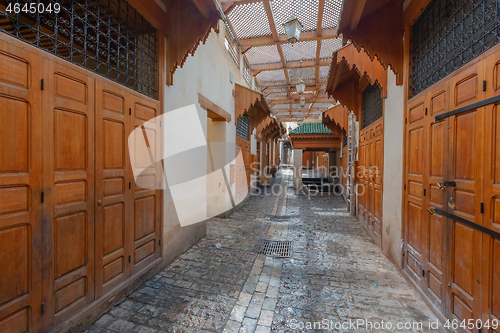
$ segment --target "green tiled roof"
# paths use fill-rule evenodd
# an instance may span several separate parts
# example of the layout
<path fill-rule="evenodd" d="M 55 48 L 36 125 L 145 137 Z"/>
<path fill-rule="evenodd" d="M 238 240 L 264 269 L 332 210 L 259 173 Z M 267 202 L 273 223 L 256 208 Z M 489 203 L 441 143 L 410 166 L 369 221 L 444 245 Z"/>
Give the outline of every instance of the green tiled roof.
<path fill-rule="evenodd" d="M 291 135 L 298 134 L 296 135 L 307 134 L 333 134 L 333 132 L 329 129 L 322 123 L 318 122 L 313 122 L 315 123 L 304 123 L 300 124 L 297 128 L 293 129 L 290 133 Z"/>

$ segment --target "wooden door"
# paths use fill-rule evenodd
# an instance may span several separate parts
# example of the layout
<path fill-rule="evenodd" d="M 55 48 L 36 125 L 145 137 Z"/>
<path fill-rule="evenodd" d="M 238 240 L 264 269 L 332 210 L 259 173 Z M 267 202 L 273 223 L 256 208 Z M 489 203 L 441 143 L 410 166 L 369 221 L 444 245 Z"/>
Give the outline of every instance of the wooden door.
<path fill-rule="evenodd" d="M 482 226 L 482 215 L 481 210 L 483 179 L 483 160 L 484 108 L 480 107 L 448 118 L 449 124 L 448 138 L 449 144 L 449 154 L 448 181 L 454 181 L 457 185 L 446 187 L 448 199 L 448 212 L 478 224 Z M 448 259 L 448 290 L 447 309 L 448 317 L 452 319 L 465 320 L 480 318 L 480 295 L 482 232 L 454 219 L 449 220 L 447 234 L 449 238 Z M 459 72 L 449 81 L 452 88 L 451 108 L 456 109 L 477 102 L 484 99 L 484 94 L 480 86 L 484 79 L 483 75 L 484 71 L 482 61 Z M 467 328 L 460 328 L 459 331 L 467 332 L 472 331 Z"/>
<path fill-rule="evenodd" d="M 486 106 L 484 112 L 485 135 L 484 150 L 485 159 L 484 160 L 484 226 L 493 231 L 500 232 L 500 103 L 496 102 Z M 482 318 L 483 322 L 490 322 L 495 321 L 500 322 L 500 239 L 495 238 L 483 232 L 482 291 Z M 487 83 L 486 98 L 492 98 L 500 95 L 500 50 L 485 59 L 485 78 Z M 485 332 L 500 332 L 500 329 L 484 329 Z"/>
<path fill-rule="evenodd" d="M 427 148 L 423 153 L 425 170 L 424 179 L 424 185 L 425 193 L 417 194 L 423 201 L 422 229 L 423 253 L 422 267 L 424 272 L 422 278 L 422 289 L 438 311 L 445 313 L 445 305 L 447 282 L 446 274 L 447 270 L 445 258 L 447 254 L 446 240 L 447 236 L 447 222 L 445 217 L 439 214 L 430 215 L 425 211 L 430 207 L 435 207 L 447 210 L 448 192 L 440 190 L 437 184 L 447 179 L 450 166 L 449 153 L 449 118 L 434 121 L 434 116 L 449 111 L 449 103 L 450 95 L 448 82 L 437 84 L 436 89 L 427 95 L 425 107 L 418 116 L 423 118 L 425 136 L 424 141 Z"/>
<path fill-rule="evenodd" d="M 404 229 L 405 237 L 404 268 L 407 274 L 419 288 L 424 289 L 424 284 L 423 273 L 425 257 L 425 243 L 424 236 L 426 228 L 423 224 L 424 213 L 425 209 L 424 195 L 425 173 L 425 160 L 424 156 L 425 136 L 424 120 L 425 108 L 425 94 L 409 102 L 406 123 L 406 140 L 405 151 L 406 167 L 405 171 L 406 177 L 405 220 L 406 224 Z"/>
<path fill-rule="evenodd" d="M 368 201 L 367 198 L 368 177 L 367 162 L 367 145 L 368 139 L 365 131 L 361 131 L 359 141 L 358 169 L 356 173 L 358 177 L 358 204 L 359 202 L 358 214 L 360 221 L 366 226 L 365 214 L 367 214 L 367 210 L 366 205 Z M 347 161 L 347 156 L 343 157 L 343 161 Z M 344 177 L 345 180 L 348 177 Z"/>
<path fill-rule="evenodd" d="M 161 188 L 163 179 L 162 178 L 161 163 L 155 163 L 158 159 L 158 155 L 162 146 L 159 136 L 158 129 L 161 125 L 156 123 L 155 117 L 159 115 L 158 103 L 149 99 L 140 97 L 135 95 L 131 95 L 130 103 L 130 111 L 134 129 L 141 128 L 146 141 L 146 145 L 150 148 L 147 153 L 151 162 L 145 165 L 137 164 L 140 167 L 146 167 L 137 180 L 140 184 L 148 184 L 144 188 L 137 185 L 133 180 L 126 184 L 133 194 L 132 204 L 134 213 L 127 217 L 130 221 L 128 223 L 133 229 L 128 232 L 131 256 L 129 260 L 132 264 L 131 269 L 133 275 L 152 263 L 161 256 L 160 245 L 160 198 L 159 191 L 154 188 Z M 133 158 L 141 158 L 142 154 L 136 154 L 132 150 L 130 153 Z M 147 157 L 144 161 L 148 161 Z"/>
<path fill-rule="evenodd" d="M 128 136 L 132 129 L 130 110 L 130 95 L 124 89 L 96 80 L 96 135 L 95 139 L 96 155 L 95 213 L 96 218 L 95 247 L 95 285 L 97 298 L 101 296 L 127 278 L 130 274 L 129 256 L 131 256 L 130 240 L 126 238 L 133 230 L 130 217 L 134 215 L 133 194 L 129 188 L 128 184 L 134 181 L 131 169 L 128 145 Z"/>
<path fill-rule="evenodd" d="M 50 328 L 64 321 L 94 300 L 94 80 L 80 71 L 73 70 L 57 62 L 44 59 L 43 64 L 43 75 L 45 86 L 43 93 L 43 188 L 45 193 L 43 234 L 44 240 L 44 273 L 43 290 L 45 307 L 44 326 Z"/>
<path fill-rule="evenodd" d="M 382 215 L 382 178 L 383 156 L 383 117 L 360 132 L 359 155 L 359 168 L 358 172 L 360 176 L 358 180 L 361 187 L 358 191 L 359 213 L 359 218 L 372 236 L 376 243 L 380 245 L 381 241 Z"/>
<path fill-rule="evenodd" d="M 42 205 L 41 201 L 42 127 L 40 59 L 36 54 L 0 41 L 0 255 L 0 332 L 36 332 L 41 330 L 42 278 Z"/>

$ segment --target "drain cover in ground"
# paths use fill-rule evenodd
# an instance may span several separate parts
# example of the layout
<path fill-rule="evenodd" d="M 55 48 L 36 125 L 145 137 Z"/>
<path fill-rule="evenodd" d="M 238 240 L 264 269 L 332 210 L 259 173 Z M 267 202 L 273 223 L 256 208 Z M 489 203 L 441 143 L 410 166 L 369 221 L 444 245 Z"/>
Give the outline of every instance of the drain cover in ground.
<path fill-rule="evenodd" d="M 262 254 L 268 256 L 272 256 L 276 257 L 285 258 L 291 257 L 292 245 L 292 241 L 276 241 L 263 239 L 259 239 L 256 248 L 258 254 Z"/>

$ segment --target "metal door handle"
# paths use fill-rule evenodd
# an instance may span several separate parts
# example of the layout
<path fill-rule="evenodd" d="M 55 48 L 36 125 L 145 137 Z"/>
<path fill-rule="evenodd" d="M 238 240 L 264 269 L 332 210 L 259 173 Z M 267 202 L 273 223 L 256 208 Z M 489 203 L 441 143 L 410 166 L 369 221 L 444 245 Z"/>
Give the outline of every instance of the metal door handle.
<path fill-rule="evenodd" d="M 447 186 L 456 187 L 456 182 L 452 181 L 443 181 L 445 180 L 441 181 L 436 184 L 437 186 L 440 190 L 445 189 L 443 188 Z"/>

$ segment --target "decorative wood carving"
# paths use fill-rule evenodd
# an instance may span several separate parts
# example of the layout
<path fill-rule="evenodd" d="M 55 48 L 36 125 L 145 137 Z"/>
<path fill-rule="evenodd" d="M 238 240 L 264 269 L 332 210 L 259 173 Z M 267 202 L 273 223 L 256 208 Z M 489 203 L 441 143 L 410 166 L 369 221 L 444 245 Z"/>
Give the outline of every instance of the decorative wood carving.
<path fill-rule="evenodd" d="M 237 122 L 238 118 L 244 114 L 248 114 L 250 118 L 250 130 L 252 133 L 254 128 L 257 128 L 258 133 L 265 127 L 259 127 L 263 121 L 268 121 L 267 126 L 272 121 L 266 119 L 269 118 L 275 120 L 274 118 L 270 117 L 271 112 L 267 103 L 263 95 L 258 92 L 238 84 L 235 84 L 235 89 L 234 93 L 235 99 L 235 121 Z"/>
<path fill-rule="evenodd" d="M 322 121 L 324 125 L 334 132 L 339 131 L 346 130 L 347 132 L 348 126 L 348 119 L 349 111 L 347 107 L 343 105 L 338 105 L 326 111 L 322 115 Z"/>
<path fill-rule="evenodd" d="M 164 30 L 166 33 L 166 44 L 167 84 L 171 85 L 173 82 L 173 75 L 178 67 L 182 67 L 189 55 L 193 55 L 200 43 L 205 42 L 212 29 L 219 33 L 218 21 L 221 16 L 213 0 L 198 0 L 194 1 L 180 0 L 176 1 L 170 1 L 166 16 L 168 17 L 164 21 Z"/>
<path fill-rule="evenodd" d="M 382 98 L 387 98 L 387 70 L 378 62 L 373 60 L 364 52 L 357 50 L 353 44 L 349 44 L 349 45 L 337 51 L 337 61 L 339 62 L 344 61 L 350 70 L 356 70 L 360 77 L 366 76 L 371 84 L 377 83 L 382 90 Z"/>
<path fill-rule="evenodd" d="M 357 1 L 345 1 L 343 12 L 339 26 L 339 33 L 343 35 L 344 42 L 351 41 L 359 51 L 363 48 L 371 59 L 377 58 L 386 70 L 389 65 L 396 75 L 396 81 L 397 85 L 403 85 L 403 62 L 404 58 L 403 35 L 403 5 L 401 0 L 393 0 L 389 2 L 376 0 L 372 0 L 367 2 L 356 28 L 351 30 L 351 26 L 356 26 L 353 21 L 356 19 L 356 11 Z"/>
<path fill-rule="evenodd" d="M 231 122 L 231 115 L 220 107 L 201 94 L 199 92 L 198 97 L 198 102 L 202 108 L 206 110 L 207 112 L 207 116 L 213 120 L 218 121 L 222 121 Z"/>

